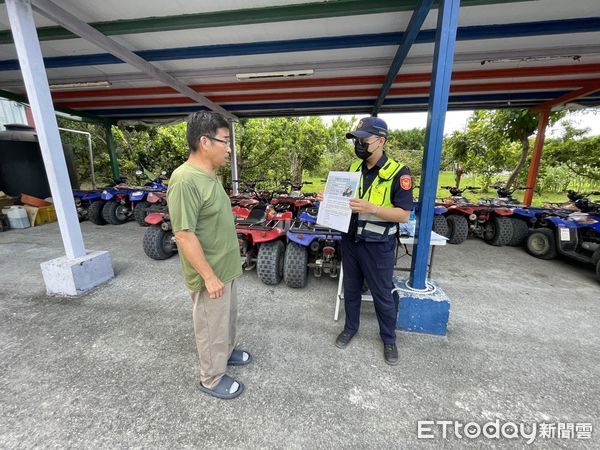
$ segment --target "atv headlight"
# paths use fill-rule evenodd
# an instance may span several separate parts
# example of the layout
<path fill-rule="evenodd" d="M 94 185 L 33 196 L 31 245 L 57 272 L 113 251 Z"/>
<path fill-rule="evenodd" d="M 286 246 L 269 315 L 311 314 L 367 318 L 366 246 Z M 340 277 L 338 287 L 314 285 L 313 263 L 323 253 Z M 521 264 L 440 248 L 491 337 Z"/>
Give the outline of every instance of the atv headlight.
<path fill-rule="evenodd" d="M 143 191 L 135 191 L 131 193 L 133 194 L 132 195 L 136 196 L 141 195 L 143 195 Z"/>

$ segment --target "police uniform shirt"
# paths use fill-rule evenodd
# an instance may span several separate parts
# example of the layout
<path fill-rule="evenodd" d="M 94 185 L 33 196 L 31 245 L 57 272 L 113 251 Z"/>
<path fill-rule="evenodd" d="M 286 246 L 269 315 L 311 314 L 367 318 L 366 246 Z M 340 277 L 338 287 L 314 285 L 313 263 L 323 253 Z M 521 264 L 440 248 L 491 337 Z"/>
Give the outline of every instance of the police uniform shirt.
<path fill-rule="evenodd" d="M 412 178 L 409 168 L 404 165 L 399 172 L 393 177 L 392 186 L 392 194 L 391 199 L 394 206 L 409 211 L 413 209 Z M 362 173 L 362 187 L 361 194 L 367 191 L 377 176 L 380 169 L 384 166 L 388 159 L 387 155 L 384 153 L 374 166 L 369 170 L 363 162 L 361 167 Z"/>

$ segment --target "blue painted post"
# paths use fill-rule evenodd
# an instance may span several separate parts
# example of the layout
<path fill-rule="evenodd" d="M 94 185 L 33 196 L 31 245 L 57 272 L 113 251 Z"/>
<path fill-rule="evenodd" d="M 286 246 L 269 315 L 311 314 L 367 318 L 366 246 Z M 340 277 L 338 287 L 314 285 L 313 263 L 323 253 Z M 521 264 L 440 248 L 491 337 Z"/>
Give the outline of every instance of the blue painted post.
<path fill-rule="evenodd" d="M 416 232 L 417 243 L 413 254 L 409 285 L 416 289 L 425 289 L 430 241 L 430 231 L 432 230 L 434 210 L 441 156 L 445 116 L 447 108 L 459 12 L 460 0 L 441 0 L 438 16 L 433 65 L 433 70 L 428 110 L 427 129 L 425 143 L 425 149 L 420 186 L 419 205 Z"/>

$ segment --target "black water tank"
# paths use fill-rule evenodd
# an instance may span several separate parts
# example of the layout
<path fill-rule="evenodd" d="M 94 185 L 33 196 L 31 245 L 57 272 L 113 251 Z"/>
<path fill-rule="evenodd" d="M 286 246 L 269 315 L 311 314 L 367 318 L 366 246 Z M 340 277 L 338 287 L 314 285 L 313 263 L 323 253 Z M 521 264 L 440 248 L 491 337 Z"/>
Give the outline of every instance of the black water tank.
<path fill-rule="evenodd" d="M 5 125 L 6 131 L 0 131 L 0 190 L 11 196 L 19 196 L 24 193 L 40 198 L 45 198 L 51 196 L 50 190 L 39 144 L 35 129 L 26 125 L 13 124 Z M 72 189 L 79 189 L 79 183 L 77 173 L 75 169 L 73 151 L 71 146 L 62 144 Z"/>

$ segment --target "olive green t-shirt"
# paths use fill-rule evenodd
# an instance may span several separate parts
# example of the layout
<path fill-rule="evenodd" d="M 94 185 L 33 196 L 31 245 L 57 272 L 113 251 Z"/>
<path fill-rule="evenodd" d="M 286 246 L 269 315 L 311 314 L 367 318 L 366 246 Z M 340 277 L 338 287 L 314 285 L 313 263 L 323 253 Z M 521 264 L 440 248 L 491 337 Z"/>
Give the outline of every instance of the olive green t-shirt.
<path fill-rule="evenodd" d="M 167 195 L 167 201 L 172 227 L 174 233 L 183 230 L 193 231 L 199 240 L 208 263 L 221 281 L 226 283 L 241 275 L 242 271 L 238 240 L 229 198 L 219 181 L 214 177 L 186 162 L 177 168 L 171 175 Z M 183 269 L 185 284 L 187 288 L 193 291 L 201 291 L 205 289 L 205 282 L 180 250 L 179 256 Z"/>

